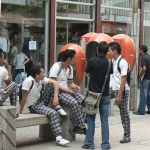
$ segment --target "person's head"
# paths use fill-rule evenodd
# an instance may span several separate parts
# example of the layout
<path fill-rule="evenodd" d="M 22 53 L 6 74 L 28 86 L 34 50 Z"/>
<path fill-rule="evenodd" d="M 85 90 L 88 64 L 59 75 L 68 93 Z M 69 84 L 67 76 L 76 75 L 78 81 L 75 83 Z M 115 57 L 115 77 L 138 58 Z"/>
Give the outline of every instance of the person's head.
<path fill-rule="evenodd" d="M 5 59 L 4 58 L 4 53 L 2 49 L 0 49 L 0 65 L 4 63 Z"/>
<path fill-rule="evenodd" d="M 60 62 L 65 62 L 65 63 L 73 65 L 75 62 L 75 58 L 76 54 L 75 50 L 69 49 L 68 49 L 64 51 L 59 53 L 57 60 L 58 62 L 62 61 Z"/>
<path fill-rule="evenodd" d="M 97 52 L 98 56 L 106 56 L 109 48 L 109 44 L 108 46 L 107 42 L 103 41 L 103 42 L 98 43 L 98 47 Z"/>
<path fill-rule="evenodd" d="M 141 45 L 140 48 L 140 52 L 139 52 L 141 56 L 147 53 L 148 49 L 146 45 Z"/>
<path fill-rule="evenodd" d="M 5 37 L 7 33 L 6 34 L 6 29 L 5 28 L 1 28 L 0 31 L 0 36 Z"/>
<path fill-rule="evenodd" d="M 113 42 L 109 44 L 109 54 L 114 58 L 121 54 L 121 48 L 120 44 L 116 42 Z"/>
<path fill-rule="evenodd" d="M 34 79 L 39 80 L 43 80 L 45 76 L 45 72 L 42 66 L 40 65 L 33 65 L 30 69 L 30 74 Z"/>

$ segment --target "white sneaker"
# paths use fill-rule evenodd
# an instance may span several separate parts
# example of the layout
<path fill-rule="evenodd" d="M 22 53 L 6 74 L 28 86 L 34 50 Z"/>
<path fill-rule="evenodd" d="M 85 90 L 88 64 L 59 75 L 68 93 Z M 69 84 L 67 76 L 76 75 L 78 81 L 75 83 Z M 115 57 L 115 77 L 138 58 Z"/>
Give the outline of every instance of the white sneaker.
<path fill-rule="evenodd" d="M 67 114 L 62 108 L 59 104 L 55 109 L 60 115 L 64 116 L 68 115 Z"/>
<path fill-rule="evenodd" d="M 65 146 L 71 142 L 67 140 L 66 140 L 62 138 L 60 140 L 56 140 L 57 145 L 61 146 Z"/>

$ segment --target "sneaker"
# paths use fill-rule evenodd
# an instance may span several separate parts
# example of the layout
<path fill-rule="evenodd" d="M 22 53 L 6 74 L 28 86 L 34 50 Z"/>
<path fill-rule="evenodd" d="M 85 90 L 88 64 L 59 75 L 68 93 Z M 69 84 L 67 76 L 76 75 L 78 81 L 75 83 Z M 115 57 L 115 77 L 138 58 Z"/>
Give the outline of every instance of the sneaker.
<path fill-rule="evenodd" d="M 146 115 L 143 113 L 141 113 L 137 111 L 133 112 L 133 114 L 138 115 Z"/>
<path fill-rule="evenodd" d="M 73 132 L 77 134 L 82 134 L 86 135 L 86 128 L 83 128 L 83 129 L 77 126 L 76 126 L 73 128 Z"/>
<path fill-rule="evenodd" d="M 68 115 L 67 114 L 62 108 L 59 104 L 58 107 L 57 105 L 55 109 L 60 115 L 64 116 Z"/>
<path fill-rule="evenodd" d="M 67 140 L 66 140 L 62 138 L 58 140 L 56 140 L 57 145 L 60 146 L 65 146 L 71 142 Z"/>
<path fill-rule="evenodd" d="M 86 145 L 83 145 L 82 148 L 85 149 L 93 150 L 94 148 L 94 147 Z"/>
<path fill-rule="evenodd" d="M 123 137 L 122 141 L 121 139 L 120 142 L 122 144 L 131 142 L 131 138 L 129 137 Z"/>

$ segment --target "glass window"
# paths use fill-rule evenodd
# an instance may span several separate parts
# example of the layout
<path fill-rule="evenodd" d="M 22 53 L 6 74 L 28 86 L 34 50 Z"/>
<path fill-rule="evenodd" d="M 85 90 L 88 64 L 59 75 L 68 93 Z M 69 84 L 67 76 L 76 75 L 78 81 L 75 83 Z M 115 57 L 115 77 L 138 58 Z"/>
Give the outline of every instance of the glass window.
<path fill-rule="evenodd" d="M 57 6 L 57 16 L 65 17 L 80 18 L 88 19 L 92 19 L 93 15 L 92 17 L 92 6 L 82 5 L 78 4 L 74 4 L 60 3 L 58 1 Z"/>
<path fill-rule="evenodd" d="M 116 34 L 124 33 L 125 34 L 131 35 L 131 31 L 132 17 L 132 1 L 128 0 L 123 0 L 125 1 L 120 0 L 116 1 L 112 0 L 103 0 L 102 3 L 102 8 L 101 12 L 102 16 L 102 32 L 103 32 L 112 36 Z"/>
<path fill-rule="evenodd" d="M 40 63 L 44 65 L 45 40 L 45 1 L 43 0 L 34 0 L 14 1 L 9 0 L 5 1 L 2 1 L 2 15 L 0 19 L 0 25 L 1 29 L 0 40 L 5 39 L 6 42 L 0 42 L 0 48 L 1 48 L 6 52 L 6 56 L 12 68 L 16 68 L 16 64 L 14 62 L 16 55 L 22 53 L 30 59 L 30 65 L 28 62 L 26 65 L 26 70 L 28 73 L 29 66 L 30 66 L 32 62 L 33 64 Z"/>

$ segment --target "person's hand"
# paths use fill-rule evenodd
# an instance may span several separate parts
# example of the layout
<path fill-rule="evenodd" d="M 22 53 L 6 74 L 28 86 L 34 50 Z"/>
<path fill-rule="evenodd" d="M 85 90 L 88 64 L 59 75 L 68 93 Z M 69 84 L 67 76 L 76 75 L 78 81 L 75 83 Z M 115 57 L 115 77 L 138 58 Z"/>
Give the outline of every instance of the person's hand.
<path fill-rule="evenodd" d="M 115 102 L 118 107 L 120 107 L 121 103 L 121 96 L 119 95 L 118 94 L 116 98 L 115 96 Z"/>
<path fill-rule="evenodd" d="M 76 85 L 74 85 L 70 87 L 72 91 L 77 92 L 81 91 L 80 90 L 80 87 Z"/>
<path fill-rule="evenodd" d="M 59 101 L 58 96 L 55 96 L 53 100 L 53 105 L 55 108 L 58 104 L 59 106 Z"/>
<path fill-rule="evenodd" d="M 8 67 L 8 61 L 6 60 L 4 60 L 3 64 L 7 69 Z"/>
<path fill-rule="evenodd" d="M 75 95 L 75 92 L 74 91 L 69 89 L 68 93 L 71 95 Z"/>

